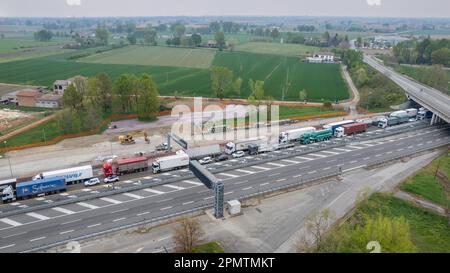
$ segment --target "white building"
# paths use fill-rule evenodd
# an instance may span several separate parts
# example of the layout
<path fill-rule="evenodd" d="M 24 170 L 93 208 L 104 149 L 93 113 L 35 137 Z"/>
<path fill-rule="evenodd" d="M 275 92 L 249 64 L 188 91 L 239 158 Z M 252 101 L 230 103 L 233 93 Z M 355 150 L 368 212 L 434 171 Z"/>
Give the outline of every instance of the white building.
<path fill-rule="evenodd" d="M 334 63 L 334 55 L 333 53 L 325 52 L 318 52 L 320 53 L 316 53 L 311 57 L 307 57 L 307 61 L 311 63 Z"/>

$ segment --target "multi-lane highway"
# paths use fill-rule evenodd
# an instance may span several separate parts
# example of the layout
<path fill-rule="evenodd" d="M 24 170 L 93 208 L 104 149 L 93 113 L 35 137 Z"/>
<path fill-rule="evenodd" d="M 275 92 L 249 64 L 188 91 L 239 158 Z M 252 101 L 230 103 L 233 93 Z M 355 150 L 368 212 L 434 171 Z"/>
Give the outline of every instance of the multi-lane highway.
<path fill-rule="evenodd" d="M 408 95 L 415 101 L 428 109 L 443 119 L 448 123 L 450 123 L 450 96 L 446 95 L 439 91 L 435 89 L 412 80 L 405 76 L 398 73 L 391 68 L 385 66 L 376 60 L 373 56 L 365 55 L 364 57 L 364 61 L 371 66 L 389 78 L 405 90 Z"/>
<path fill-rule="evenodd" d="M 123 226 L 137 223 L 141 221 L 169 215 L 205 206 L 212 206 L 213 198 L 212 192 L 195 179 L 187 179 L 178 182 L 110 196 L 103 198 L 20 214 L 0 219 L 0 252 L 16 252 L 28 250 L 53 243 L 76 239 L 83 236 L 106 231 Z M 225 183 L 225 199 L 229 200 L 283 186 L 309 180 L 313 178 L 335 173 L 341 168 L 344 172 L 363 167 L 372 163 L 393 158 L 397 156 L 423 149 L 450 144 L 450 131 L 449 127 L 443 128 L 430 127 L 424 129 L 412 131 L 387 138 L 364 141 L 356 144 L 352 143 L 346 146 L 280 160 L 276 160 L 257 165 L 217 173 L 216 177 Z M 212 165 L 218 167 L 223 163 L 219 162 Z M 138 178 L 134 178 L 130 183 L 135 183 Z"/>

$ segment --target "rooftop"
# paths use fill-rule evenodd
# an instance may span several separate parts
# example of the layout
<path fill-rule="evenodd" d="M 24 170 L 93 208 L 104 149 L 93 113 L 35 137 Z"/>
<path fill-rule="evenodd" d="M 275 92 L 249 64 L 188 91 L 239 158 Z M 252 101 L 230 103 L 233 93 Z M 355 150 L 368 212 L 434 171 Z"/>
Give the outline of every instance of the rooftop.
<path fill-rule="evenodd" d="M 24 90 L 20 90 L 16 95 L 16 96 L 21 97 L 37 97 L 41 95 L 42 94 L 38 91 L 33 89 L 22 89 Z"/>

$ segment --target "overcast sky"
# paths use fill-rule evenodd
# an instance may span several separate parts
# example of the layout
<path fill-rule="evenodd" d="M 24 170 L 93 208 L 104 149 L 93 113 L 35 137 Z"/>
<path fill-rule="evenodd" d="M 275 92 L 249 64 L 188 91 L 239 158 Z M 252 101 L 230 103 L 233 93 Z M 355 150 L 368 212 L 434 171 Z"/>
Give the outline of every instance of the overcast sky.
<path fill-rule="evenodd" d="M 0 17 L 6 17 L 30 16 L 37 17 L 58 17 L 75 16 L 79 17 L 112 16 L 171 16 L 184 15 L 188 16 L 219 15 L 254 15 L 281 16 L 285 15 L 300 16 L 306 15 L 313 16 L 346 16 L 399 17 L 437 17 L 450 18 L 450 0 L 0 0 Z"/>

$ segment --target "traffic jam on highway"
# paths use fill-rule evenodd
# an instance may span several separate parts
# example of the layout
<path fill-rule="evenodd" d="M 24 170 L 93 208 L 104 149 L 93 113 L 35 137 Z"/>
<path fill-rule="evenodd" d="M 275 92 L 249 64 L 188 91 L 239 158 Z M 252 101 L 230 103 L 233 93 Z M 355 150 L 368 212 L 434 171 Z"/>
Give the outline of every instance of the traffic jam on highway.
<path fill-rule="evenodd" d="M 396 111 L 387 116 L 380 116 L 359 120 L 346 120 L 325 125 L 319 128 L 310 127 L 288 130 L 280 133 L 277 143 L 272 144 L 268 142 L 266 137 L 226 143 L 224 146 L 218 144 L 176 151 L 169 150 L 153 153 L 147 156 L 138 156 L 126 158 L 116 158 L 105 161 L 101 167 L 101 175 L 94 175 L 96 166 L 88 165 L 39 173 L 32 177 L 21 177 L 0 181 L 0 189 L 3 203 L 55 194 L 74 189 L 76 185 L 82 184 L 86 187 L 99 187 L 102 183 L 115 185 L 122 177 L 126 177 L 135 173 L 151 171 L 154 175 L 167 172 L 186 168 L 191 160 L 198 160 L 202 164 L 210 164 L 216 162 L 226 161 L 230 162 L 227 166 L 247 162 L 243 157 L 261 154 L 273 156 L 279 154 L 281 149 L 289 153 L 296 146 L 306 147 L 307 144 L 315 145 L 335 139 L 335 141 L 355 140 L 355 136 L 360 137 L 369 136 L 368 131 L 382 137 L 385 129 L 392 126 L 426 119 L 430 117 L 432 113 L 423 108 L 419 109 L 411 109 Z M 159 179 L 164 176 L 154 176 L 155 180 Z M 208 167 L 210 171 L 215 167 Z M 177 176 L 184 175 L 180 172 Z"/>

